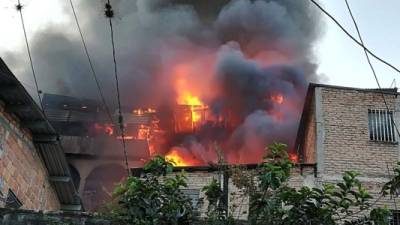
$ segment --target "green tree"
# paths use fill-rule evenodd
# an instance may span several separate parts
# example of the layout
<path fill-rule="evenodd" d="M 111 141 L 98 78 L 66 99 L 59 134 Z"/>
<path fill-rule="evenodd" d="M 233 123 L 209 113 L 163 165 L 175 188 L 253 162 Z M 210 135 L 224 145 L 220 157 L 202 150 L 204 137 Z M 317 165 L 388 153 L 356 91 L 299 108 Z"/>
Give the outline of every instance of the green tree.
<path fill-rule="evenodd" d="M 257 225 L 265 224 L 274 225 L 328 225 L 345 224 L 349 225 L 364 224 L 379 225 L 388 224 L 388 210 L 380 208 L 371 209 L 371 201 L 372 197 L 366 190 L 357 178 L 358 174 L 354 172 L 346 172 L 343 176 L 343 181 L 333 184 L 326 184 L 319 188 L 315 188 L 303 187 L 299 189 L 292 188 L 287 184 L 294 166 L 292 162 L 288 159 L 288 155 L 284 144 L 275 143 L 267 147 L 267 154 L 258 168 L 254 178 L 258 184 L 256 188 L 251 178 L 253 184 L 248 185 L 244 183 L 249 182 L 248 176 L 239 174 L 233 180 L 238 186 L 251 189 L 246 192 L 250 195 L 250 209 L 249 220 L 250 224 Z M 369 212 L 365 217 L 365 212 Z M 245 182 L 241 178 L 246 179 Z"/>
<path fill-rule="evenodd" d="M 165 225 L 190 224 L 193 216 L 193 211 L 190 199 L 183 194 L 180 189 L 187 186 L 185 174 L 183 171 L 178 174 L 172 175 L 173 167 L 172 163 L 161 156 L 157 156 L 143 167 L 144 173 L 141 177 L 129 177 L 126 182 L 117 186 L 113 194 L 114 202 L 111 206 L 111 216 L 127 224 L 142 225 Z"/>

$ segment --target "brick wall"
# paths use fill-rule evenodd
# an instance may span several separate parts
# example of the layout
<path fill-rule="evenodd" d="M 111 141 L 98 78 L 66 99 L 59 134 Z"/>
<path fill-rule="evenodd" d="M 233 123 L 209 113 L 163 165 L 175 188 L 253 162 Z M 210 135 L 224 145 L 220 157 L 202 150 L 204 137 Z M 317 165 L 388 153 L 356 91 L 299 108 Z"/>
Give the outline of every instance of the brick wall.
<path fill-rule="evenodd" d="M 324 183 L 335 183 L 341 180 L 342 175 L 346 171 L 356 171 L 360 173 L 359 179 L 376 200 L 380 195 L 380 191 L 382 187 L 389 179 L 392 174 L 392 170 L 396 162 L 399 161 L 399 155 L 400 149 L 398 143 L 389 143 L 370 141 L 369 137 L 368 118 L 368 109 L 386 110 L 386 107 L 383 101 L 381 93 L 373 91 L 343 88 L 327 87 L 316 87 L 305 127 L 305 138 L 303 147 L 306 154 L 305 159 L 315 159 L 318 165 L 318 177 L 314 181 L 314 186 L 319 186 Z M 394 119 L 398 124 L 399 109 L 397 96 L 393 94 L 384 94 L 390 110 L 395 111 Z M 377 203 L 378 206 L 387 206 L 393 209 L 399 203 L 398 198 L 393 199 L 387 198 L 381 198 Z"/>
<path fill-rule="evenodd" d="M 6 113 L 0 107 L 0 179 L 1 183 L 0 190 L 5 197 L 10 189 L 13 191 L 22 204 L 22 209 L 45 210 L 58 210 L 60 206 L 57 196 L 48 180 L 47 171 L 31 140 L 29 133 L 25 130 L 20 128 L 16 120 Z"/>
<path fill-rule="evenodd" d="M 235 186 L 231 178 L 229 178 L 228 185 L 228 209 L 231 214 L 235 219 L 240 220 L 247 220 L 249 213 L 249 196 L 244 194 L 242 190 Z M 199 205 L 197 211 L 200 215 L 200 217 L 204 217 L 207 211 L 208 203 L 205 199 L 205 194 L 200 190 L 205 186 L 211 183 L 212 179 L 219 180 L 218 172 L 198 171 L 193 172 L 186 172 L 187 182 L 188 186 L 183 189 L 199 190 L 199 198 L 204 200 L 203 204 Z M 289 185 L 295 188 L 299 188 L 303 186 L 308 186 L 313 187 L 315 183 L 314 172 L 314 168 L 310 167 L 303 168 L 303 174 L 300 174 L 300 168 L 297 168 L 293 170 L 293 173 L 289 181 Z M 175 176 L 172 174 L 168 176 Z"/>
<path fill-rule="evenodd" d="M 399 148 L 397 144 L 373 142 L 369 140 L 368 123 L 368 109 L 385 109 L 381 94 L 377 92 L 370 92 L 355 90 L 351 90 L 328 88 L 322 88 L 321 94 L 322 104 L 323 126 L 325 131 L 324 144 L 324 174 L 330 175 L 341 174 L 345 171 L 352 170 L 360 172 L 362 176 L 375 177 L 388 176 L 388 171 L 387 167 L 392 168 L 399 158 Z M 390 110 L 394 110 L 396 103 L 396 95 L 386 95 L 386 100 L 389 106 Z"/>

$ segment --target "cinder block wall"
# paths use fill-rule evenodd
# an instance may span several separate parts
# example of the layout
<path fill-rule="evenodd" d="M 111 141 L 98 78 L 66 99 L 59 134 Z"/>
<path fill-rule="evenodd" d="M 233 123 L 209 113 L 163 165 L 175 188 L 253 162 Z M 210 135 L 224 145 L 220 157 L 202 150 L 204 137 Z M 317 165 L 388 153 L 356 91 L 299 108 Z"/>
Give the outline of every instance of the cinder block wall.
<path fill-rule="evenodd" d="M 5 198 L 10 188 L 22 203 L 22 209 L 43 210 L 56 210 L 60 209 L 60 203 L 52 186 L 48 180 L 48 176 L 46 168 L 32 142 L 29 132 L 21 128 L 17 121 L 11 115 L 4 112 L 4 108 L 0 106 L 0 190 Z M 0 207 L 4 207 L 4 202 L 0 201 Z"/>

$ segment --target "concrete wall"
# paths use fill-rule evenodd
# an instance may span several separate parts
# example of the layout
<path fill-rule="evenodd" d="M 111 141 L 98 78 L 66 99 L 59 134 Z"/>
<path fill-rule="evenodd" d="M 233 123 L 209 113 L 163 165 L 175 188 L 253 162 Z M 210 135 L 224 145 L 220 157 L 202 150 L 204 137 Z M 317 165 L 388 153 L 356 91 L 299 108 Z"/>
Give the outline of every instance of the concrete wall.
<path fill-rule="evenodd" d="M 0 190 L 5 198 L 10 188 L 22 203 L 22 209 L 47 210 L 57 210 L 61 207 L 53 187 L 48 180 L 47 171 L 31 140 L 31 137 L 28 131 L 21 129 L 17 121 L 8 114 L 0 106 Z M 0 202 L 0 206 L 4 206 L 4 202 Z"/>

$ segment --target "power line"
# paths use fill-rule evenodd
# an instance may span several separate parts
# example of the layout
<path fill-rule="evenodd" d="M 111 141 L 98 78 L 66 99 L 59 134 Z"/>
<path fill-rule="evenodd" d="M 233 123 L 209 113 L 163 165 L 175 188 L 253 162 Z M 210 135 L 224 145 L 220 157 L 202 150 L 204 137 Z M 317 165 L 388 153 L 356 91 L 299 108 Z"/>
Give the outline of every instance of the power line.
<path fill-rule="evenodd" d="M 109 19 L 110 33 L 111 37 L 112 51 L 114 67 L 114 72 L 116 84 L 117 97 L 118 105 L 118 121 L 121 132 L 121 137 L 122 141 L 125 160 L 126 167 L 128 175 L 129 176 L 130 176 L 130 172 L 129 168 L 128 161 L 126 146 L 124 131 L 123 117 L 121 107 L 120 93 L 118 75 L 116 56 L 115 49 L 114 33 L 113 28 L 112 19 L 114 16 L 114 12 L 110 3 L 110 0 L 108 0 L 106 4 L 105 5 L 105 16 Z"/>
<path fill-rule="evenodd" d="M 364 48 L 364 53 L 366 57 L 367 61 L 372 72 L 381 94 L 387 111 L 390 111 L 386 100 L 384 92 L 383 92 L 378 78 L 375 70 L 373 66 L 369 57 L 369 55 L 366 48 Z M 358 25 L 352 12 L 349 4 L 347 0 L 345 0 L 346 5 L 355 27 L 359 38 L 361 43 L 363 47 L 364 46 L 364 42 L 360 31 Z M 400 133 L 398 128 L 393 118 L 394 117 L 390 117 L 398 135 L 400 139 Z"/>
<path fill-rule="evenodd" d="M 399 69 L 390 63 L 381 58 L 375 54 L 370 50 L 362 43 L 359 41 L 348 32 L 334 17 L 330 14 L 320 5 L 314 0 L 309 0 L 315 5 L 338 26 L 345 34 L 361 47 L 372 56 L 376 59 L 385 64 L 397 72 L 399 72 L 400 74 L 400 69 Z"/>
<path fill-rule="evenodd" d="M 106 110 L 106 112 L 112 124 L 113 124 L 113 120 L 112 116 L 108 107 L 102 90 L 96 73 L 89 53 L 88 50 L 83 34 L 80 26 L 72 0 L 70 0 L 70 3 L 71 7 L 74 17 L 76 23 L 81 39 L 85 54 L 86 54 L 89 65 L 99 93 L 101 100 Z"/>
<path fill-rule="evenodd" d="M 41 92 L 38 86 L 38 84 L 36 74 L 34 68 L 33 62 L 30 50 L 29 43 L 27 37 L 23 15 L 22 10 L 23 6 L 21 5 L 20 0 L 18 0 L 18 4 L 16 6 L 17 11 L 19 11 L 20 15 L 21 22 L 23 30 L 25 42 L 29 59 L 31 69 L 34 80 L 35 86 L 37 93 L 40 106 L 43 113 L 44 113 L 44 109 L 41 96 Z"/>

